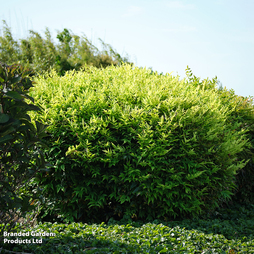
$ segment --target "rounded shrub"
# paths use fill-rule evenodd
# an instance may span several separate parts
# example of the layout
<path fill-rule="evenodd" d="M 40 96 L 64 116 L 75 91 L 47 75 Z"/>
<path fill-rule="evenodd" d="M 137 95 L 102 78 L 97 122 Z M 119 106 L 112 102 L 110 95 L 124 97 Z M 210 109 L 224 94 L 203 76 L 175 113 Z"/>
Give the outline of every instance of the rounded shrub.
<path fill-rule="evenodd" d="M 253 100 L 252 96 L 246 97 L 236 95 L 233 89 L 228 90 L 221 85 L 216 91 L 221 100 L 223 104 L 228 106 L 230 110 L 230 113 L 227 118 L 227 123 L 237 126 L 232 130 L 234 131 L 244 129 L 246 130 L 246 136 L 251 141 L 251 145 L 247 147 L 240 152 L 235 160 L 239 161 L 246 160 L 247 164 L 240 170 L 238 172 L 235 177 L 236 188 L 233 192 L 232 199 L 228 200 L 223 200 L 222 204 L 224 205 L 230 203 L 230 204 L 234 203 L 253 204 L 254 202 L 254 141 L 253 137 L 254 131 L 254 109 Z M 206 90 L 209 89 L 214 89 L 219 82 L 217 81 L 217 77 L 207 83 L 194 76 L 189 68 L 187 68 L 187 74 L 189 82 L 196 87 L 200 85 Z"/>
<path fill-rule="evenodd" d="M 230 114 L 227 121 L 231 124 L 234 124 L 236 121 L 242 124 L 234 130 L 239 130 L 243 127 L 246 131 L 246 135 L 250 141 L 251 145 L 250 149 L 244 149 L 238 154 L 237 159 L 238 161 L 243 160 L 248 160 L 248 163 L 240 170 L 236 176 L 236 183 L 237 187 L 232 198 L 231 204 L 233 202 L 249 204 L 254 204 L 254 111 L 253 98 L 249 97 L 250 98 L 235 95 L 233 90 L 227 91 L 225 87 L 224 89 L 219 91 L 219 95 L 225 105 L 226 103 L 230 109 L 233 109 Z"/>
<path fill-rule="evenodd" d="M 215 88 L 215 81 L 206 80 L 200 83 L 190 78 L 192 74 L 187 72 L 189 79 L 182 80 L 169 74 L 162 75 L 125 64 L 120 67 L 109 67 L 105 69 L 87 68 L 85 72 L 68 72 L 64 77 L 58 77 L 54 70 L 48 75 L 36 77 L 36 87 L 30 94 L 44 111 L 29 114 L 33 120 L 39 120 L 48 125 L 50 149 L 45 149 L 48 161 L 53 165 L 52 172 L 42 173 L 37 177 L 38 184 L 42 186 L 44 196 L 50 203 L 44 210 L 44 214 L 56 214 L 66 221 L 92 221 L 107 220 L 112 216 L 139 218 L 152 218 L 192 217 L 212 210 L 218 206 L 221 200 L 229 198 L 236 187 L 234 181 L 236 173 L 246 165 L 247 161 L 236 161 L 238 153 L 250 146 L 245 134 L 246 130 L 234 130 L 241 125 L 237 121 L 233 124 L 228 121 L 228 117 L 233 110 L 228 105 L 224 105 Z"/>

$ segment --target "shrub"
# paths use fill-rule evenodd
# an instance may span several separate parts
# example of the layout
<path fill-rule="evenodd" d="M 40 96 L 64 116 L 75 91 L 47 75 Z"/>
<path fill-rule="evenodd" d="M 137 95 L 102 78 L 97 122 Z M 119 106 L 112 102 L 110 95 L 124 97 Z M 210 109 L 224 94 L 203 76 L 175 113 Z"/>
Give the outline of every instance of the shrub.
<path fill-rule="evenodd" d="M 27 111 L 37 111 L 41 109 L 37 106 L 24 102 L 24 98 L 28 99 L 34 102 L 32 97 L 28 95 L 29 88 L 33 87 L 31 79 L 32 72 L 23 68 L 22 66 L 18 65 L 9 66 L 0 62 L 0 224 L 3 224 L 0 228 L 0 235 L 3 236 L 3 231 L 10 231 L 13 227 L 15 223 L 19 218 L 24 216 L 26 212 L 33 211 L 38 200 L 38 195 L 35 188 L 34 193 L 28 191 L 28 187 L 32 185 L 31 180 L 39 170 L 41 171 L 50 164 L 45 163 L 43 154 L 39 147 L 42 146 L 47 147 L 41 140 L 45 135 L 44 131 L 46 126 L 36 121 L 36 128 L 32 123 Z"/>
<path fill-rule="evenodd" d="M 247 164 L 246 160 L 236 161 L 238 155 L 243 149 L 247 149 L 250 145 L 245 135 L 246 130 L 235 130 L 242 123 L 229 124 L 227 120 L 232 110 L 220 99 L 215 88 L 215 80 L 206 80 L 200 83 L 192 79 L 179 81 L 179 77 L 174 77 L 168 74 L 164 75 L 152 74 L 150 70 L 136 68 L 129 65 L 118 67 L 109 67 L 105 69 L 87 68 L 85 72 L 70 72 L 60 79 L 54 71 L 47 75 L 36 78 L 37 86 L 31 94 L 44 110 L 39 113 L 30 113 L 32 119 L 41 121 L 49 126 L 51 146 L 49 150 L 45 150 L 48 161 L 55 166 L 50 173 L 40 173 L 36 179 L 43 189 L 43 195 L 51 201 L 50 207 L 45 207 L 44 214 L 57 214 L 67 221 L 106 220 L 113 216 L 139 218 L 149 218 L 194 217 L 218 206 L 222 200 L 229 199 L 235 187 L 234 175 Z M 193 74 L 187 72 L 190 78 Z"/>
<path fill-rule="evenodd" d="M 121 57 L 110 45 L 105 43 L 100 39 L 99 39 L 103 47 L 103 51 L 99 51 L 87 38 L 84 34 L 82 37 L 73 34 L 66 28 L 61 32 L 58 31 L 57 37 L 59 44 L 54 44 L 49 30 L 46 28 L 45 34 L 46 40 L 40 34 L 30 29 L 30 36 L 26 39 L 20 39 L 20 42 L 16 41 L 12 36 L 11 30 L 3 20 L 3 37 L 0 36 L 0 58 L 4 62 L 11 65 L 18 62 L 24 66 L 31 68 L 37 73 L 41 73 L 50 71 L 50 69 L 55 69 L 60 76 L 64 75 L 66 71 L 76 69 L 74 70 L 79 70 L 87 65 L 94 66 L 100 68 L 104 68 L 111 65 L 120 65 L 124 62 L 129 62 L 128 57 Z"/>
<path fill-rule="evenodd" d="M 236 182 L 237 188 L 234 192 L 232 199 L 233 202 L 242 203 L 249 203 L 254 204 L 254 123 L 254 107 L 252 101 L 254 99 L 235 95 L 233 90 L 227 91 L 225 88 L 219 92 L 219 96 L 223 101 L 230 109 L 234 109 L 228 118 L 228 123 L 233 125 L 235 121 L 241 122 L 241 125 L 235 130 L 239 130 L 242 128 L 246 129 L 246 134 L 251 143 L 251 149 L 244 149 L 237 157 L 237 161 L 245 160 L 249 160 L 245 167 L 239 171 L 239 172 L 236 176 Z"/>
<path fill-rule="evenodd" d="M 254 203 L 254 149 L 254 141 L 253 137 L 254 131 L 253 119 L 254 121 L 253 106 L 253 98 L 235 95 L 234 90 L 232 89 L 228 91 L 227 89 L 220 84 L 220 87 L 216 91 L 223 104 L 228 106 L 230 110 L 230 114 L 229 114 L 227 119 L 227 123 L 233 125 L 237 123 L 241 124 L 232 131 L 244 129 L 246 130 L 246 135 L 251 143 L 250 149 L 243 149 L 238 155 L 236 159 L 237 161 L 246 160 L 248 161 L 246 165 L 237 173 L 235 182 L 237 187 L 234 191 L 234 195 L 232 196 L 232 200 L 224 200 L 223 205 L 230 203 L 243 203 L 247 204 L 250 203 Z M 217 79 L 217 77 L 213 79 L 213 81 L 208 84 L 207 82 L 201 82 L 199 78 L 198 78 L 192 74 L 190 69 L 188 67 L 187 69 L 188 80 L 195 86 L 202 86 L 205 90 L 209 89 L 213 89 L 217 86 L 215 85 L 220 83 Z"/>

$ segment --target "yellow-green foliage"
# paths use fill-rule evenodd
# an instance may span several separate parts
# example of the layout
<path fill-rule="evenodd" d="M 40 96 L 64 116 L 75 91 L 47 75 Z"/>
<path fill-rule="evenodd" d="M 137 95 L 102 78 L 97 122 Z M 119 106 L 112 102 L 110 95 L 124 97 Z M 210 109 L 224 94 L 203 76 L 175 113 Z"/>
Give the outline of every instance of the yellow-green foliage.
<path fill-rule="evenodd" d="M 237 128 L 234 130 L 239 130 L 243 128 L 247 130 L 246 134 L 252 145 L 250 149 L 244 149 L 237 157 L 237 161 L 244 160 L 249 160 L 245 167 L 236 175 L 236 180 L 237 188 L 234 193 L 233 200 L 235 202 L 247 203 L 249 204 L 254 203 L 254 156 L 254 113 L 253 98 L 249 97 L 245 97 L 235 95 L 233 90 L 228 91 L 224 88 L 225 89 L 220 90 L 218 94 L 225 105 L 227 105 L 230 109 L 234 109 L 231 113 L 227 121 L 230 123 L 234 123 L 236 120 L 243 123 Z"/>
<path fill-rule="evenodd" d="M 85 72 L 70 72 L 59 78 L 54 71 L 49 75 L 36 78 L 37 83 L 31 95 L 44 110 L 41 114 L 30 114 L 34 120 L 39 120 L 48 125 L 50 150 L 46 150 L 49 162 L 54 165 L 50 173 L 42 174 L 37 178 L 38 183 L 44 187 L 43 195 L 52 202 L 48 210 L 63 216 L 66 221 L 79 220 L 96 220 L 107 219 L 117 214 L 120 216 L 127 215 L 140 218 L 165 218 L 180 216 L 195 216 L 208 209 L 212 210 L 223 200 L 229 198 L 234 187 L 234 175 L 246 165 L 246 161 L 236 161 L 238 153 L 250 146 L 245 136 L 246 130 L 232 131 L 240 126 L 240 122 L 228 123 L 227 118 L 233 110 L 223 103 L 214 87 L 215 80 L 198 83 L 191 78 L 182 80 L 169 74 L 161 75 L 126 64 L 120 67 L 111 66 L 105 69 L 87 68 Z M 191 73 L 186 71 L 190 78 Z"/>

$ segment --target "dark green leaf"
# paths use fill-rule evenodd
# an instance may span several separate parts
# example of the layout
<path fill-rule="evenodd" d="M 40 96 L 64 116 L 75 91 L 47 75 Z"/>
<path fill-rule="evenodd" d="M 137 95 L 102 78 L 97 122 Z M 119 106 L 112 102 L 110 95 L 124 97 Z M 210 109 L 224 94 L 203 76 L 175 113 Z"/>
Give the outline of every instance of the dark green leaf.
<path fill-rule="evenodd" d="M 23 98 L 18 92 L 14 91 L 7 91 L 9 92 L 5 93 L 5 96 L 9 97 L 16 100 L 23 100 Z"/>
<path fill-rule="evenodd" d="M 20 82 L 22 78 L 21 76 L 16 76 L 18 77 L 15 77 L 11 79 L 10 80 L 10 84 L 14 84 Z"/>
<path fill-rule="evenodd" d="M 7 143 L 5 142 L 9 141 L 13 139 L 13 137 L 9 135 L 6 135 L 0 138 L 0 143 Z"/>
<path fill-rule="evenodd" d="M 10 117 L 8 116 L 10 115 L 0 113 L 0 123 L 4 123 L 8 122 Z"/>

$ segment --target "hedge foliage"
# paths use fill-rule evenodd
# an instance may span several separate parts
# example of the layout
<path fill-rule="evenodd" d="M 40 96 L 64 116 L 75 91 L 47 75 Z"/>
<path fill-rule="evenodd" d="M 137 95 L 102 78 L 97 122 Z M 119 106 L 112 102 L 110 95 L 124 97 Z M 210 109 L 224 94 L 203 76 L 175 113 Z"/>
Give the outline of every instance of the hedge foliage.
<path fill-rule="evenodd" d="M 85 35 L 81 36 L 81 37 L 74 34 L 72 32 L 65 28 L 62 32 L 58 31 L 57 38 L 58 43 L 56 44 L 53 39 L 48 28 L 45 31 L 45 40 L 37 31 L 29 30 L 30 35 L 28 38 L 24 39 L 15 40 L 12 35 L 10 27 L 7 24 L 3 19 L 3 36 L 0 36 L 0 57 L 1 61 L 10 65 L 17 63 L 34 70 L 36 74 L 39 73 L 48 72 L 52 69 L 55 69 L 59 76 L 63 76 L 67 70 L 79 70 L 86 65 L 93 66 L 99 68 L 104 68 L 111 65 L 117 66 L 122 64 L 122 62 L 129 63 L 128 57 L 123 57 L 118 53 L 108 44 L 107 44 L 100 39 L 99 40 L 103 47 L 102 51 L 92 44 Z"/>
<path fill-rule="evenodd" d="M 227 121 L 228 124 L 235 124 L 235 122 L 241 122 L 242 124 L 233 131 L 238 130 L 244 129 L 247 131 L 246 134 L 248 138 L 251 143 L 250 149 L 242 149 L 244 150 L 237 155 L 237 161 L 246 160 L 249 162 L 245 166 L 236 176 L 236 183 L 237 187 L 234 191 L 234 195 L 232 196 L 232 200 L 223 202 L 226 204 L 229 202 L 231 204 L 235 203 L 248 204 L 254 204 L 254 113 L 253 96 L 245 97 L 236 95 L 233 89 L 228 90 L 220 84 L 220 88 L 216 90 L 219 97 L 223 104 L 229 107 L 231 113 L 229 115 Z M 188 80 L 196 87 L 200 85 L 204 87 L 204 89 L 214 89 L 215 85 L 221 83 L 217 80 L 216 76 L 213 82 L 209 84 L 208 79 L 202 81 L 197 77 L 192 74 L 190 69 L 187 67 L 187 72 Z"/>
<path fill-rule="evenodd" d="M 224 200 L 228 200 L 236 187 L 234 175 L 246 165 L 247 160 L 238 160 L 239 153 L 249 149 L 251 145 L 246 138 L 247 129 L 239 129 L 242 121 L 228 122 L 229 118 L 234 109 L 224 104 L 215 88 L 216 80 L 206 80 L 199 84 L 191 78 L 191 71 L 187 70 L 188 79 L 181 80 L 170 75 L 159 75 L 148 70 L 126 64 L 119 67 L 109 67 L 105 69 L 87 68 L 85 72 L 70 72 L 59 78 L 54 70 L 50 74 L 36 78 L 37 85 L 31 94 L 44 111 L 39 114 L 30 114 L 33 119 L 39 120 L 48 125 L 50 149 L 45 151 L 49 162 L 54 166 L 50 173 L 42 174 L 37 179 L 38 183 L 44 187 L 43 196 L 51 202 L 45 209 L 52 213 L 62 217 L 65 221 L 96 220 L 107 220 L 113 216 L 122 217 L 126 215 L 136 218 L 162 218 L 194 216 L 215 208 Z"/>
<path fill-rule="evenodd" d="M 235 130 L 245 129 L 247 130 L 246 134 L 248 139 L 252 143 L 250 149 L 244 149 L 238 156 L 239 161 L 243 159 L 249 161 L 246 165 L 236 176 L 236 182 L 237 188 L 234 192 L 234 194 L 232 197 L 234 203 L 253 204 L 254 202 L 254 112 L 253 99 L 250 95 L 247 99 L 247 97 L 239 96 L 235 95 L 232 89 L 229 91 L 224 88 L 223 90 L 219 91 L 219 95 L 224 104 L 228 105 L 230 109 L 234 109 L 230 115 L 228 119 L 228 124 L 234 124 L 236 120 L 243 123 Z"/>

